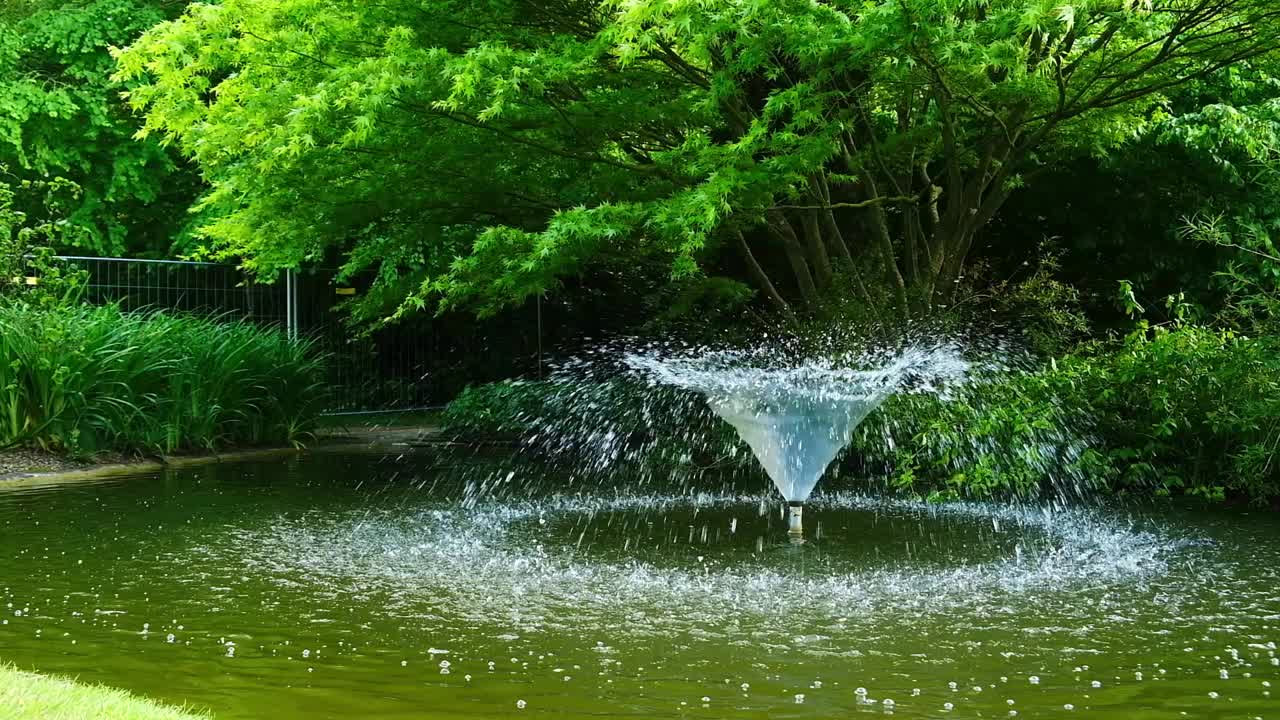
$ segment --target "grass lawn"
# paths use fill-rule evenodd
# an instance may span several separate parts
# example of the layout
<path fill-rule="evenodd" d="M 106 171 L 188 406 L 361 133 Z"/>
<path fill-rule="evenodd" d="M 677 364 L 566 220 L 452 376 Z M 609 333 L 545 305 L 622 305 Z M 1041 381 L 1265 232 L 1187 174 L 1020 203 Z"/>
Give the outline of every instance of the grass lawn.
<path fill-rule="evenodd" d="M 78 684 L 66 679 L 22 672 L 6 666 L 0 666 L 0 720 L 209 720 L 209 715 L 166 706 L 111 688 Z"/>

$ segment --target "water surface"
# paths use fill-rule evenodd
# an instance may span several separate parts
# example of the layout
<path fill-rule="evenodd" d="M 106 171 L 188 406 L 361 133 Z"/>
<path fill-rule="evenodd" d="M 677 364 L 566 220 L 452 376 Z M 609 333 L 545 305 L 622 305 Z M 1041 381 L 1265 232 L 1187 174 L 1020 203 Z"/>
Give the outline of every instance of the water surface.
<path fill-rule="evenodd" d="M 921 504 L 867 498 L 852 483 L 828 482 L 805 514 L 810 543 L 787 544 L 781 505 L 764 478 L 686 487 L 569 485 L 551 471 L 482 462 L 442 463 L 430 456 L 322 455 L 224 465 L 93 483 L 0 486 L 0 660 L 208 708 L 219 718 L 705 717 L 800 718 L 892 713 L 900 717 L 986 717 L 1233 718 L 1280 717 L 1280 518 L 1268 513 Z"/>

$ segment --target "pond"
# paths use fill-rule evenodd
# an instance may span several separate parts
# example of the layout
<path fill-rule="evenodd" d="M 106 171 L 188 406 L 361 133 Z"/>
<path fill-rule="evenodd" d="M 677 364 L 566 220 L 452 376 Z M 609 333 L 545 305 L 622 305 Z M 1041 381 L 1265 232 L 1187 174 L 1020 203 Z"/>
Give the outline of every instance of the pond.
<path fill-rule="evenodd" d="M 704 481 L 694 489 L 619 482 L 613 487 L 569 486 L 547 469 L 482 460 L 447 461 L 430 454 L 319 453 L 283 460 L 245 462 L 94 482 L 0 486 L 0 661 L 210 709 L 217 718 L 338 718 L 587 717 L 823 718 L 865 712 L 903 717 L 957 717 L 1232 718 L 1277 717 L 1280 705 L 1280 520 L 1275 514 L 1146 507 L 931 505 L 861 496 L 853 483 L 831 482 L 806 511 L 808 543 L 788 544 L 782 504 L 766 480 Z"/>

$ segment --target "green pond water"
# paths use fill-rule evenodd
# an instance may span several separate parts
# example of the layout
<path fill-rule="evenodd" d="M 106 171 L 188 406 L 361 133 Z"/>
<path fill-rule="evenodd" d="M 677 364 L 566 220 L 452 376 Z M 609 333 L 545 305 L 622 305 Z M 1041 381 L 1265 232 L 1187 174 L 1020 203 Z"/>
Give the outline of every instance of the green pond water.
<path fill-rule="evenodd" d="M 1280 518 L 1274 514 L 1142 507 L 1102 508 L 925 505 L 859 496 L 853 483 L 830 482 L 805 512 L 809 543 L 789 545 L 782 508 L 765 480 L 703 481 L 694 489 L 619 482 L 616 487 L 570 486 L 549 470 L 480 461 L 445 463 L 430 455 L 353 453 L 221 465 L 97 482 L 0 486 L 0 662 L 125 688 L 157 699 L 208 708 L 218 719 L 584 717 L 820 718 L 889 713 L 899 717 L 1280 718 Z"/>

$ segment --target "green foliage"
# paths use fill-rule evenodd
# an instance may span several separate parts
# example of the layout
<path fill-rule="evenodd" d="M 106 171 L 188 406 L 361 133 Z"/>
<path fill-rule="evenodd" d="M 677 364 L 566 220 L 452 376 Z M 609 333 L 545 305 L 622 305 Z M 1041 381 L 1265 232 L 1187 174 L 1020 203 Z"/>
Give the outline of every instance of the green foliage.
<path fill-rule="evenodd" d="M 1251 331 L 1270 316 L 1268 296 L 1274 296 L 1276 281 L 1274 239 L 1280 231 L 1280 132 L 1276 100 L 1280 92 L 1280 67 L 1273 61 L 1256 60 L 1236 65 L 1224 73 L 1169 90 L 1160 109 L 1125 148 L 1094 158 L 1081 159 L 1047 170 L 1040 180 L 1015 194 L 1001 224 L 992 228 L 992 258 L 1023 257 L 1016 250 L 1028 235 L 1053 236 L 1063 252 L 1061 274 L 1077 288 L 1095 321 L 1101 326 L 1124 327 L 1128 322 L 1111 307 L 1116 283 L 1127 280 L 1139 304 L 1149 306 L 1154 321 L 1174 320 L 1156 300 L 1182 294 L 1181 306 L 1203 320 Z"/>
<path fill-rule="evenodd" d="M 553 384 L 519 381 L 505 381 L 467 388 L 448 404 L 440 419 L 442 428 L 446 433 L 467 438 L 519 437 L 528 431 L 533 421 L 545 416 L 549 399 L 558 390 Z"/>
<path fill-rule="evenodd" d="M 159 313 L 125 314 L 113 307 L 72 306 L 51 308 L 20 304 L 0 304 L 0 447 L 26 443 L 83 455 L 106 450 L 165 453 L 191 449 L 212 449 L 241 444 L 300 442 L 306 438 L 325 402 L 323 363 L 308 344 L 290 341 L 280 332 L 244 324 Z"/>
<path fill-rule="evenodd" d="M 573 456 L 576 471 L 613 470 L 613 460 L 624 456 L 630 470 L 669 472 L 684 468 L 741 463 L 751 456 L 741 448 L 733 429 L 716 417 L 697 395 L 614 377 L 601 381 L 584 378 L 579 381 L 506 381 L 468 388 L 446 407 L 440 421 L 445 432 L 465 440 L 486 439 L 521 439 L 533 453 Z"/>
<path fill-rule="evenodd" d="M 997 278 L 995 269 L 984 263 L 975 263 L 965 281 L 958 301 L 943 317 L 959 333 L 971 328 L 995 327 L 1007 339 L 1018 338 L 1022 347 L 1043 358 L 1059 356 L 1071 350 L 1088 335 L 1090 328 L 1079 289 L 1060 279 L 1062 252 L 1054 247 L 1042 246 L 1034 263 L 1025 260 L 1009 277 Z"/>
<path fill-rule="evenodd" d="M 1080 357 L 1063 378 L 1063 387 L 1085 392 L 1116 470 L 1116 481 L 1125 486 L 1152 484 L 1162 493 L 1184 492 L 1211 497 L 1228 494 L 1260 500 L 1280 496 L 1280 345 L 1274 337 L 1249 338 L 1225 331 L 1189 326 L 1169 330 L 1140 328 L 1110 353 Z"/>
<path fill-rule="evenodd" d="M 740 282 L 722 276 L 700 277 L 676 281 L 665 287 L 656 288 L 643 299 L 645 314 L 649 318 L 642 329 L 645 334 L 657 337 L 679 337 L 687 341 L 724 341 L 727 333 L 744 328 L 743 313 L 754 294 L 753 290 Z"/>
<path fill-rule="evenodd" d="M 911 394 L 893 397 L 861 425 L 843 462 L 846 477 L 885 476 L 891 487 L 923 496 L 1024 497 L 1049 492 L 1062 496 L 1086 496 L 1096 491 L 1268 501 L 1280 497 L 1280 342 L 1273 337 L 1251 338 L 1195 326 L 1153 329 L 1144 326 L 1120 341 L 1089 344 L 1036 370 L 999 372 L 943 398 Z M 704 466 L 729 456 L 754 468 L 749 453 L 730 451 L 737 444 L 732 432 L 696 399 L 656 394 L 624 384 L 508 382 L 470 388 L 449 406 L 442 420 L 447 431 L 464 438 L 544 436 L 553 427 L 566 448 L 578 437 L 607 431 L 627 436 L 633 446 L 665 449 L 658 459 L 694 456 Z M 600 449 L 585 441 L 587 452 Z"/>
<path fill-rule="evenodd" d="M 202 200 L 209 251 L 263 272 L 349 252 L 348 271 L 376 269 L 380 283 L 402 299 L 401 312 L 465 307 L 489 315 L 583 274 L 599 262 L 663 260 L 676 281 L 696 277 L 730 251 L 761 260 L 751 278 L 777 306 L 787 307 L 783 294 L 811 306 L 817 291 L 860 293 L 865 303 L 887 296 L 895 312 L 949 302 L 978 234 L 1013 192 L 1042 170 L 1123 147 L 1161 119 L 1164 93 L 1247 62 L 1272 63 L 1280 43 L 1280 10 L 1272 0 L 1170 0 L 1155 6 L 1129 0 L 875 0 L 844 5 L 780 0 L 676 3 L 654 0 L 570 3 L 411 1 L 342 5 L 304 0 L 229 0 L 192 6 L 180 19 L 154 27 L 117 59 L 134 108 L 147 113 L 143 134 L 175 144 L 198 164 L 214 187 Z M 830 266 L 844 254 L 872 274 L 837 285 Z"/>
<path fill-rule="evenodd" d="M 0 180 L 0 304 L 19 302 L 49 307 L 67 304 L 78 299 L 84 280 L 83 274 L 67 267 L 54 258 L 54 248 L 65 229 L 66 224 L 60 213 L 62 198 L 78 196 L 79 187 L 59 177 L 51 182 L 23 181 L 20 186 L 29 193 L 42 195 L 46 213 L 43 218 L 33 219 L 13 208 L 14 192 L 9 184 Z M 0 176 L 6 171 L 0 166 Z"/>
<path fill-rule="evenodd" d="M 1121 492 L 1248 498 L 1259 502 L 1280 497 L 1280 343 L 1274 338 L 1250 338 L 1194 326 L 1171 329 L 1140 329 L 1117 343 L 1094 343 L 1036 372 L 1013 373 L 997 382 L 977 385 L 949 401 L 911 397 L 894 399 L 862 427 L 854 449 L 889 468 L 893 484 L 922 493 L 981 495 L 1033 494 L 1046 486 L 1076 494 L 1097 486 Z"/>
<path fill-rule="evenodd" d="M 17 206 L 34 215 L 42 201 L 39 191 L 24 184 L 56 175 L 68 177 L 83 189 L 68 208 L 57 246 L 106 255 L 166 253 L 185 224 L 185 211 L 199 190 L 198 179 L 157 143 L 132 139 L 139 126 L 119 95 L 127 87 L 110 79 L 114 64 L 108 48 L 128 44 L 146 29 L 165 19 L 177 4 L 153 0 L 96 0 L 80 3 L 19 2 L 0 15 L 0 163 L 19 175 Z"/>

